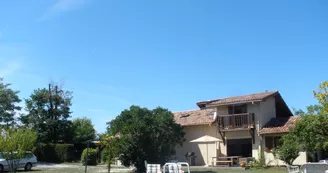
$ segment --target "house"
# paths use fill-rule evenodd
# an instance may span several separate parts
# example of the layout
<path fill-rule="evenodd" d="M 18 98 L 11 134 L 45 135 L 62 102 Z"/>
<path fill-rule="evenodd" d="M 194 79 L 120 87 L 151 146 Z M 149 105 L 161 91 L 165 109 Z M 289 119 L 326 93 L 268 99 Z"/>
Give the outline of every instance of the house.
<path fill-rule="evenodd" d="M 299 117 L 294 116 L 278 91 L 268 91 L 266 92 L 225 98 L 198 102 L 199 110 L 193 110 L 174 113 L 174 118 L 177 123 L 184 127 L 186 141 L 184 143 L 182 147 L 177 147 L 176 152 L 176 156 L 183 156 L 188 152 L 194 152 L 197 157 L 195 161 L 196 165 L 204 165 L 207 159 L 210 163 L 212 157 L 233 156 L 252 157 L 256 159 L 260 158 L 260 152 L 263 152 L 267 165 L 281 165 L 285 163 L 275 158 L 271 152 L 272 149 L 277 146 L 282 135 L 288 132 L 289 127 L 293 126 Z M 220 142 L 204 143 L 190 143 L 190 141 L 198 138 L 207 135 L 220 139 Z M 306 162 L 306 153 L 301 151 L 299 157 L 295 160 L 294 164 L 302 164 Z"/>

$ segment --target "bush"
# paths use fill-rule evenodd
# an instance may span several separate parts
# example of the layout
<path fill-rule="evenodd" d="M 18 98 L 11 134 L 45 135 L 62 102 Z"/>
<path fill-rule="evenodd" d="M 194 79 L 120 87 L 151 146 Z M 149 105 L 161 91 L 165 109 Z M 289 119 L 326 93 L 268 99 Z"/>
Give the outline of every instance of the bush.
<path fill-rule="evenodd" d="M 74 156 L 74 145 L 70 144 L 39 144 L 36 149 L 34 154 L 36 155 L 39 161 L 48 162 L 60 163 L 65 162 L 70 162 L 73 160 Z"/>
<path fill-rule="evenodd" d="M 84 149 L 81 156 L 81 160 L 83 165 L 86 165 L 87 162 L 87 165 L 97 165 L 97 149 L 87 148 L 85 149 Z M 88 152 L 88 158 L 86 158 L 87 154 L 87 150 Z M 86 160 L 87 159 L 89 160 Z"/>

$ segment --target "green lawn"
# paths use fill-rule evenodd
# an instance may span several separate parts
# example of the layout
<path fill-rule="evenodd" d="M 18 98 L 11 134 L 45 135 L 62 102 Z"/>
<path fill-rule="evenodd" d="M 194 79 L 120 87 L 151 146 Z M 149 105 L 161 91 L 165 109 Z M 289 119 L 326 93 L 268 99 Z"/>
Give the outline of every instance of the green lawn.
<path fill-rule="evenodd" d="M 81 167 L 67 168 L 34 168 L 32 169 L 31 173 L 84 173 L 85 169 L 84 167 L 80 166 Z M 91 166 L 93 167 L 88 167 L 87 172 L 90 173 L 106 173 L 106 167 L 100 166 Z M 25 171 L 20 171 L 23 172 Z"/>
<path fill-rule="evenodd" d="M 196 170 L 191 169 L 191 172 L 194 173 L 287 173 L 289 172 L 285 169 L 287 168 L 270 168 L 266 169 L 251 169 L 247 170 L 229 169 L 222 169 L 213 171 L 213 170 L 209 169 L 205 169 L 199 170 L 201 169 L 194 169 Z"/>
<path fill-rule="evenodd" d="M 284 168 L 278 168 L 280 169 L 274 168 L 271 168 L 267 169 L 263 169 L 255 170 L 257 169 L 245 170 L 228 170 L 222 169 L 214 171 L 209 169 L 193 169 L 192 168 L 191 173 L 287 173 L 287 170 Z M 66 167 L 46 168 L 37 168 L 39 167 L 33 168 L 33 169 L 32 173 L 80 173 L 84 173 L 84 167 L 80 165 L 75 164 L 74 167 Z M 103 165 L 99 166 L 88 166 L 88 173 L 106 173 L 106 167 Z M 120 173 L 125 173 L 128 171 L 123 171 Z"/>

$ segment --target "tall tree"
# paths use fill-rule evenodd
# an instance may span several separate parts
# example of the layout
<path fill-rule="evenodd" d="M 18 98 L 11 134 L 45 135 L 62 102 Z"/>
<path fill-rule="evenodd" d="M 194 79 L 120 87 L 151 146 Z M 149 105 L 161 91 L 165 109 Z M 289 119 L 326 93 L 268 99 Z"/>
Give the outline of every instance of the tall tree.
<path fill-rule="evenodd" d="M 91 119 L 85 117 L 83 118 L 77 118 L 73 120 L 73 139 L 74 143 L 83 143 L 89 140 L 94 140 L 96 137 L 96 132 L 92 123 Z"/>
<path fill-rule="evenodd" d="M 122 111 L 120 115 L 110 122 L 108 124 L 108 134 L 112 136 L 118 133 L 120 134 L 120 138 L 118 146 L 119 156 L 120 161 L 122 161 L 123 165 L 128 166 L 132 165 L 136 166 L 138 172 L 145 172 L 145 166 L 144 161 L 147 161 L 151 163 L 164 163 L 166 158 L 174 154 L 175 152 L 175 147 L 182 144 L 184 140 L 184 134 L 183 129 L 180 125 L 175 123 L 171 112 L 166 109 L 158 107 L 158 108 L 151 110 L 135 106 L 131 106 L 130 109 Z"/>
<path fill-rule="evenodd" d="M 315 152 L 324 150 L 328 150 L 328 80 L 319 85 L 316 91 L 313 91 L 314 95 L 318 100 L 318 105 L 312 105 L 307 107 L 307 112 L 305 113 L 302 111 L 305 115 L 299 120 L 297 122 L 294 128 L 290 129 L 290 133 L 284 137 L 282 141 L 282 145 L 277 149 L 278 155 L 282 159 L 287 163 L 291 164 L 294 159 L 298 156 L 297 152 L 300 148 L 309 152 Z"/>
<path fill-rule="evenodd" d="M 328 81 L 325 81 L 319 85 L 316 91 L 313 91 L 314 95 L 318 100 L 318 101 L 322 107 L 322 110 L 325 115 L 327 115 L 328 113 Z"/>
<path fill-rule="evenodd" d="M 18 91 L 15 91 L 10 88 L 9 88 L 11 84 L 7 84 L 3 83 L 3 79 L 1 77 L 0 79 L 0 122 L 6 124 L 4 125 L 8 126 L 12 125 L 15 119 L 14 118 L 15 113 L 16 115 L 16 111 L 18 111 L 22 108 L 16 105 L 18 103 L 21 101 L 18 96 Z"/>
<path fill-rule="evenodd" d="M 55 84 L 49 84 L 48 88 L 37 89 L 31 94 L 30 98 L 25 100 L 26 104 L 26 109 L 28 114 L 21 117 L 22 123 L 29 127 L 36 129 L 38 136 L 38 141 L 43 142 L 50 142 L 57 143 L 58 141 L 63 142 L 68 142 L 71 138 L 71 131 L 72 123 L 69 119 L 71 113 L 70 109 L 72 96 L 72 92 L 63 90 L 62 88 Z"/>
<path fill-rule="evenodd" d="M 323 109 L 322 105 L 318 104 L 314 104 L 316 105 L 311 105 L 306 107 L 306 111 L 304 111 L 301 109 L 297 109 L 293 108 L 294 115 L 299 116 L 314 115 L 321 115 L 323 113 Z"/>
<path fill-rule="evenodd" d="M 305 112 L 301 109 L 299 109 L 293 108 L 294 115 L 299 116 L 305 116 Z"/>

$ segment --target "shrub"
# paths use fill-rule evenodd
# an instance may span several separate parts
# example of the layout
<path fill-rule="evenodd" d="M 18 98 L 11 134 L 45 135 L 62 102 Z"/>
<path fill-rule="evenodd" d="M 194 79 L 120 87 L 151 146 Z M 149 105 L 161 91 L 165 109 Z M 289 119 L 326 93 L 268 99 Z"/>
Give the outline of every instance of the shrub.
<path fill-rule="evenodd" d="M 268 167 L 266 166 L 266 162 L 264 154 L 262 150 L 260 150 L 258 154 L 258 159 L 251 162 L 250 162 L 249 166 L 252 168 L 259 169 Z"/>
<path fill-rule="evenodd" d="M 65 162 L 70 162 L 73 160 L 74 156 L 74 145 L 70 144 L 39 144 L 36 149 L 34 154 L 36 155 L 39 161 L 48 162 L 60 163 Z"/>
<path fill-rule="evenodd" d="M 82 164 L 85 165 L 87 162 L 87 165 L 97 165 L 97 149 L 87 148 L 83 150 L 81 157 Z M 88 151 L 88 158 L 86 158 L 87 154 Z"/>
<path fill-rule="evenodd" d="M 290 165 L 292 165 L 294 160 L 299 156 L 299 145 L 297 141 L 297 137 L 295 136 L 291 133 L 290 133 L 288 134 L 287 134 L 281 139 L 282 145 L 278 146 L 278 148 L 273 152 L 275 156 L 282 160 L 286 163 Z"/>

